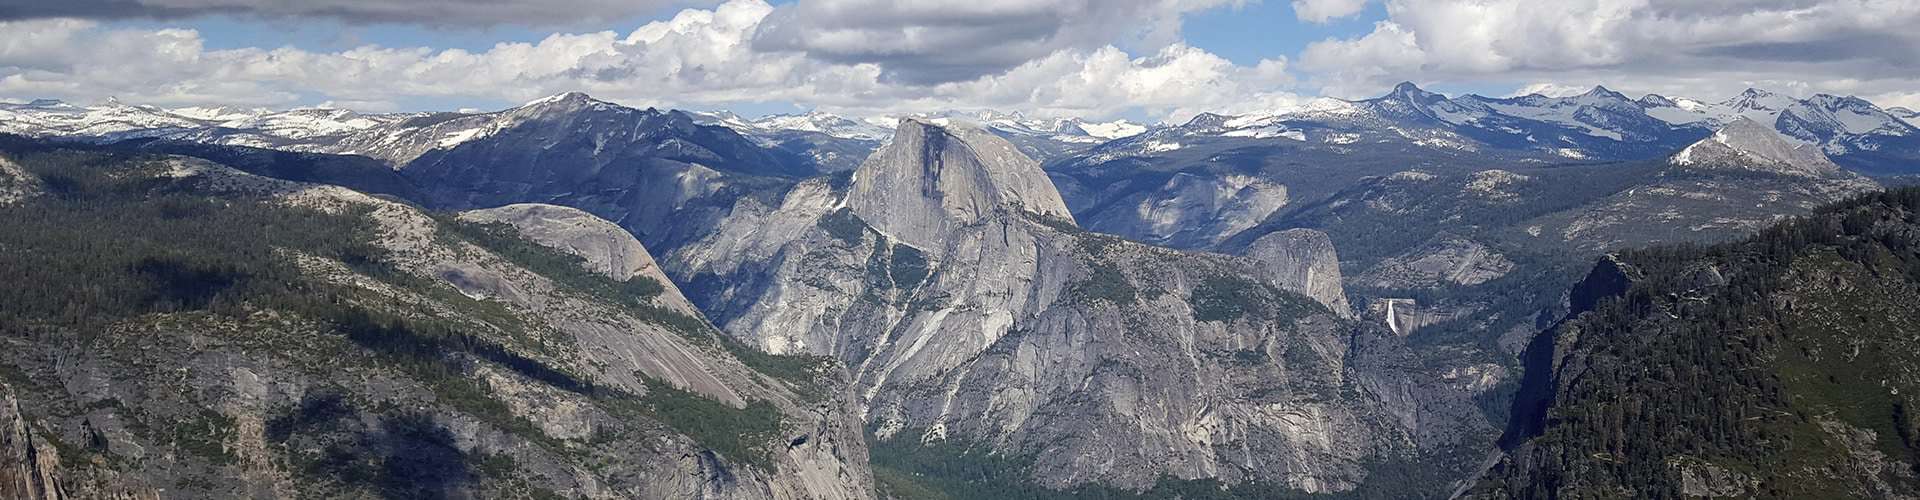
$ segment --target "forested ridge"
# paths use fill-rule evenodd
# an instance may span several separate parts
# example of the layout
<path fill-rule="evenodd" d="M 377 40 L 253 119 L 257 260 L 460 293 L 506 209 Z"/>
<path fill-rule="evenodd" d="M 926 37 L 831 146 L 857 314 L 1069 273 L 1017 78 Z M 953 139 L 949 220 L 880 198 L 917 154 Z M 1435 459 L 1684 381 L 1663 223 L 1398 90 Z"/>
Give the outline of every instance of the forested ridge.
<path fill-rule="evenodd" d="M 1920 314 L 1911 306 L 1920 300 L 1920 189 L 1909 188 L 1868 195 L 1826 207 L 1812 216 L 1790 220 L 1736 243 L 1655 247 L 1610 255 L 1572 293 L 1576 314 L 1535 339 L 1529 350 L 1525 385 L 1506 439 L 1509 455 L 1480 482 L 1476 497 L 1579 498 L 1718 496 L 1773 498 L 1889 497 L 1920 492 L 1914 464 L 1920 464 L 1914 398 L 1920 394 Z"/>

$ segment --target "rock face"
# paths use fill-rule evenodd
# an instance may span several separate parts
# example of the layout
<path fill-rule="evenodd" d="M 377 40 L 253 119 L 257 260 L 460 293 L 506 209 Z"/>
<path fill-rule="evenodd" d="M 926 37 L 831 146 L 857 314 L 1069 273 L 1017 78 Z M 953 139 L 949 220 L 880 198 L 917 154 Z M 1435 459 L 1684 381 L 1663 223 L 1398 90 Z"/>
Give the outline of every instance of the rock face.
<path fill-rule="evenodd" d="M 1330 238 L 1325 232 L 1309 229 L 1290 229 L 1267 234 L 1259 238 L 1246 249 L 1246 256 L 1265 263 L 1267 272 L 1271 273 L 1274 281 L 1296 292 L 1312 298 L 1339 314 L 1351 316 L 1351 309 L 1343 289 L 1338 257 Z"/>
<path fill-rule="evenodd" d="M 1020 153 L 1012 144 L 982 129 L 967 127 L 943 127 L 917 119 L 906 119 L 897 130 L 891 142 L 868 158 L 855 173 L 855 181 L 847 203 L 854 213 L 881 232 L 913 246 L 936 250 L 945 246 L 947 238 L 962 227 L 988 222 L 992 218 L 1005 217 L 1007 209 L 1072 222 L 1072 217 L 1051 182 L 1035 162 Z"/>
<path fill-rule="evenodd" d="M 697 312 L 684 299 L 679 290 L 660 268 L 644 245 L 623 228 L 578 209 L 544 204 L 515 204 L 501 207 L 463 212 L 458 216 L 463 220 L 485 223 L 496 222 L 511 225 L 526 239 L 582 257 L 591 269 L 619 281 L 629 281 L 637 278 L 651 280 L 667 289 L 662 299 L 671 302 L 673 307 L 688 313 Z"/>
<path fill-rule="evenodd" d="M 1077 229 L 1035 167 L 989 134 L 910 121 L 843 188 L 823 179 L 803 182 L 775 207 L 742 204 L 714 236 L 680 249 L 665 264 L 730 334 L 772 352 L 830 354 L 851 371 L 869 427 L 884 442 L 978 445 L 1032 465 L 1029 480 L 1052 489 L 1091 484 L 1144 490 L 1163 477 L 1209 478 L 1240 487 L 1258 484 L 1292 491 L 1329 492 L 1353 490 L 1369 480 L 1369 461 L 1460 443 L 1483 425 L 1457 416 L 1477 414 L 1464 391 L 1415 389 L 1419 384 L 1449 385 L 1465 381 L 1407 374 L 1386 360 L 1403 354 L 1391 333 L 1348 320 L 1292 290 L 1327 290 L 1331 252 L 1293 249 L 1298 270 L 1275 273 L 1274 266 L 1254 259 L 1162 249 Z M 1315 279 L 1282 285 L 1275 278 L 1308 274 Z"/>
<path fill-rule="evenodd" d="M 22 412 L 11 388 L 0 383 L 0 497 L 24 500 L 66 500 L 68 490 L 62 482 L 58 452 L 51 447 Z"/>
<path fill-rule="evenodd" d="M 0 486 L 37 485 L 17 480 L 50 471 L 73 498 L 137 498 L 149 490 L 187 497 L 391 496 L 408 497 L 752 498 L 761 499 L 871 498 L 873 491 L 858 412 L 846 411 L 830 371 L 803 359 L 784 359 L 778 367 L 727 344 L 671 287 L 629 294 L 597 271 L 625 275 L 629 282 L 658 273 L 638 242 L 608 223 L 569 209 L 523 205 L 463 215 L 468 221 L 503 220 L 512 232 L 482 231 L 434 217 L 412 206 L 336 187 L 263 178 L 193 158 L 143 158 L 88 166 L 113 172 L 102 181 L 150 187 L 209 206 L 292 214 L 330 214 L 349 220 L 344 238 L 370 245 L 339 257 L 307 241 L 273 241 L 273 279 L 297 283 L 300 299 L 275 301 L 258 292 L 230 307 L 183 303 L 159 312 L 128 311 L 86 338 L 53 325 L 44 337 L 0 337 L 0 368 L 15 391 L 0 407 Z M 582 264 L 561 252 L 583 255 L 588 272 L 564 272 L 551 266 Z M 44 442 L 66 443 L 56 461 Z M 177 217 L 206 216 L 187 209 Z"/>

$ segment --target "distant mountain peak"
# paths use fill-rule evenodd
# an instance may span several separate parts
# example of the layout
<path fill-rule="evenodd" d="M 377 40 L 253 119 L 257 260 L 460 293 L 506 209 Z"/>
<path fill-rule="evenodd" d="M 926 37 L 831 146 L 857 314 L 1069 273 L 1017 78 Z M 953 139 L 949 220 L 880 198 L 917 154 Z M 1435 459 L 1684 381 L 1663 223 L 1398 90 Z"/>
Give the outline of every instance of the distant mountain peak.
<path fill-rule="evenodd" d="M 1196 115 L 1181 127 L 1193 129 L 1198 129 L 1217 128 L 1222 127 L 1235 117 L 1215 113 L 1205 112 Z"/>
<path fill-rule="evenodd" d="M 1582 94 L 1581 97 L 1593 98 L 1624 101 L 1632 101 L 1627 96 L 1601 85 L 1596 85 L 1588 91 Z"/>
<path fill-rule="evenodd" d="M 1411 82 L 1402 82 L 1394 87 L 1393 91 L 1382 98 L 1403 101 L 1410 103 L 1425 103 L 1436 100 L 1445 99 L 1442 95 L 1425 90 Z"/>
<path fill-rule="evenodd" d="M 1772 128 L 1748 117 L 1742 116 L 1736 118 L 1708 137 L 1685 148 L 1671 158 L 1669 163 L 1678 166 L 1723 170 L 1746 170 L 1788 175 L 1816 177 L 1838 173 L 1841 169 L 1814 146 L 1794 143 Z"/>
<path fill-rule="evenodd" d="M 1749 88 L 1725 104 L 1737 111 L 1763 111 L 1776 112 L 1791 104 L 1793 99 L 1779 94 L 1754 88 Z"/>
<path fill-rule="evenodd" d="M 605 103 L 605 101 L 600 101 L 583 92 L 575 91 L 568 91 L 527 102 L 521 107 L 534 107 L 558 105 L 578 106 L 593 103 Z"/>

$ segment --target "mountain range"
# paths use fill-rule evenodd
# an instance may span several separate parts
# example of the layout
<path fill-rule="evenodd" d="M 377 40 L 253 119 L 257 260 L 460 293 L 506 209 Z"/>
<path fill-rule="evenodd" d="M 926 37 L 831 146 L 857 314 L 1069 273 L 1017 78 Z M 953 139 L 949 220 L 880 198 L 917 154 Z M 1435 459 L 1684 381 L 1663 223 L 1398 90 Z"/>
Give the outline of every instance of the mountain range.
<path fill-rule="evenodd" d="M 1294 109 L 1149 126 L 960 111 L 874 120 L 815 113 L 747 119 L 725 113 L 631 108 L 568 92 L 497 112 L 366 114 L 324 109 L 273 111 L 40 102 L 0 105 L 0 208 L 14 227 L 0 237 L 0 270 L 25 308 L 0 315 L 10 348 L 0 365 L 0 466 L 0 493 L 58 487 L 85 495 L 273 496 L 299 490 L 366 496 L 526 496 L 684 498 L 1384 498 L 1691 491 L 1647 474 L 1711 478 L 1711 491 L 1763 492 L 1772 480 L 1710 455 L 1661 455 L 1669 469 L 1615 468 L 1587 483 L 1549 483 L 1607 466 L 1566 456 L 1602 453 L 1553 429 L 1615 387 L 1574 375 L 1626 343 L 1562 346 L 1572 325 L 1627 333 L 1650 309 L 1595 309 L 1627 287 L 1597 271 L 1650 244 L 1694 248 L 1748 238 L 1777 225 L 1864 235 L 1830 207 L 1920 170 L 1911 112 L 1829 95 L 1798 99 L 1753 90 L 1719 103 L 1595 90 L 1572 97 L 1448 97 L 1405 84 L 1375 100 L 1318 100 Z M 1894 471 L 1857 465 L 1829 476 L 1883 479 L 1876 491 L 1911 491 Z M 355 359 L 348 371 L 312 370 L 332 357 Z M 1872 265 L 1895 263 L 1870 252 L 1843 256 Z M 1880 202 L 1869 211 L 1895 218 L 1904 205 Z M 1632 287 L 1686 295 L 1662 280 Z"/>
<path fill-rule="evenodd" d="M 1549 159 L 1604 160 L 1638 159 L 1667 153 L 1743 116 L 1770 127 L 1797 142 L 1816 145 L 1841 165 L 1871 174 L 1899 174 L 1920 152 L 1920 134 L 1913 110 L 1880 107 L 1860 98 L 1820 94 L 1801 99 L 1753 88 L 1719 102 L 1651 94 L 1635 99 L 1600 86 L 1575 96 L 1550 97 L 1537 94 L 1506 98 L 1465 95 L 1451 98 L 1404 82 L 1382 97 L 1353 101 L 1323 97 L 1292 108 L 1240 115 L 1200 114 L 1181 124 L 1142 125 L 1126 121 L 1094 122 L 1077 119 L 1029 119 L 1019 114 L 984 111 L 935 113 L 923 117 L 974 122 L 1019 143 L 1028 154 L 1043 161 L 1123 138 L 1127 141 L 1102 146 L 1107 155 L 1146 154 L 1180 148 L 1182 140 L 1283 138 L 1337 145 L 1408 141 L 1429 148 L 1468 151 L 1497 150 Z M 337 109 L 310 108 L 285 111 L 220 108 L 165 108 L 129 105 L 113 101 L 82 107 L 49 99 L 22 104 L 0 104 L 0 131 L 30 136 L 114 140 L 138 137 L 163 137 L 233 145 L 358 153 L 330 145 L 345 137 L 387 133 L 430 125 L 452 113 L 367 114 Z M 815 163 L 847 169 L 888 137 L 898 117 L 849 117 L 820 112 L 749 119 L 724 112 L 688 112 L 700 124 L 723 126 L 768 145 L 790 144 L 801 153 L 816 153 Z M 445 130 L 439 141 L 450 145 L 484 132 L 480 129 Z M 564 97 L 556 96 L 530 102 L 529 106 Z"/>

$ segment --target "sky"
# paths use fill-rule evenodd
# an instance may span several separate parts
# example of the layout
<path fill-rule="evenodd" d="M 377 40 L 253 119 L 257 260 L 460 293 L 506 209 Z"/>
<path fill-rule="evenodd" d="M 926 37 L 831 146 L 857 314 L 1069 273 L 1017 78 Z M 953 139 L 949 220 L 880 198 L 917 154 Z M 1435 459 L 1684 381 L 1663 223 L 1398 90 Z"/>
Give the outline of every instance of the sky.
<path fill-rule="evenodd" d="M 579 91 L 626 105 L 733 111 L 745 115 L 814 110 L 863 115 L 986 109 L 1039 116 L 1179 121 L 1201 112 L 1270 112 L 1301 106 L 1317 97 L 1362 98 L 1380 95 L 1402 80 L 1448 94 L 1567 95 L 1601 85 L 1635 96 L 1650 93 L 1718 101 L 1751 86 L 1797 96 L 1821 93 L 1856 95 L 1886 106 L 1920 107 L 1920 2 L 1908 0 L 1163 0 L 414 0 L 0 0 L 0 100 L 58 99 L 91 104 L 112 96 L 124 102 L 165 106 L 338 107 L 367 111 L 501 109 L 558 92 Z"/>

